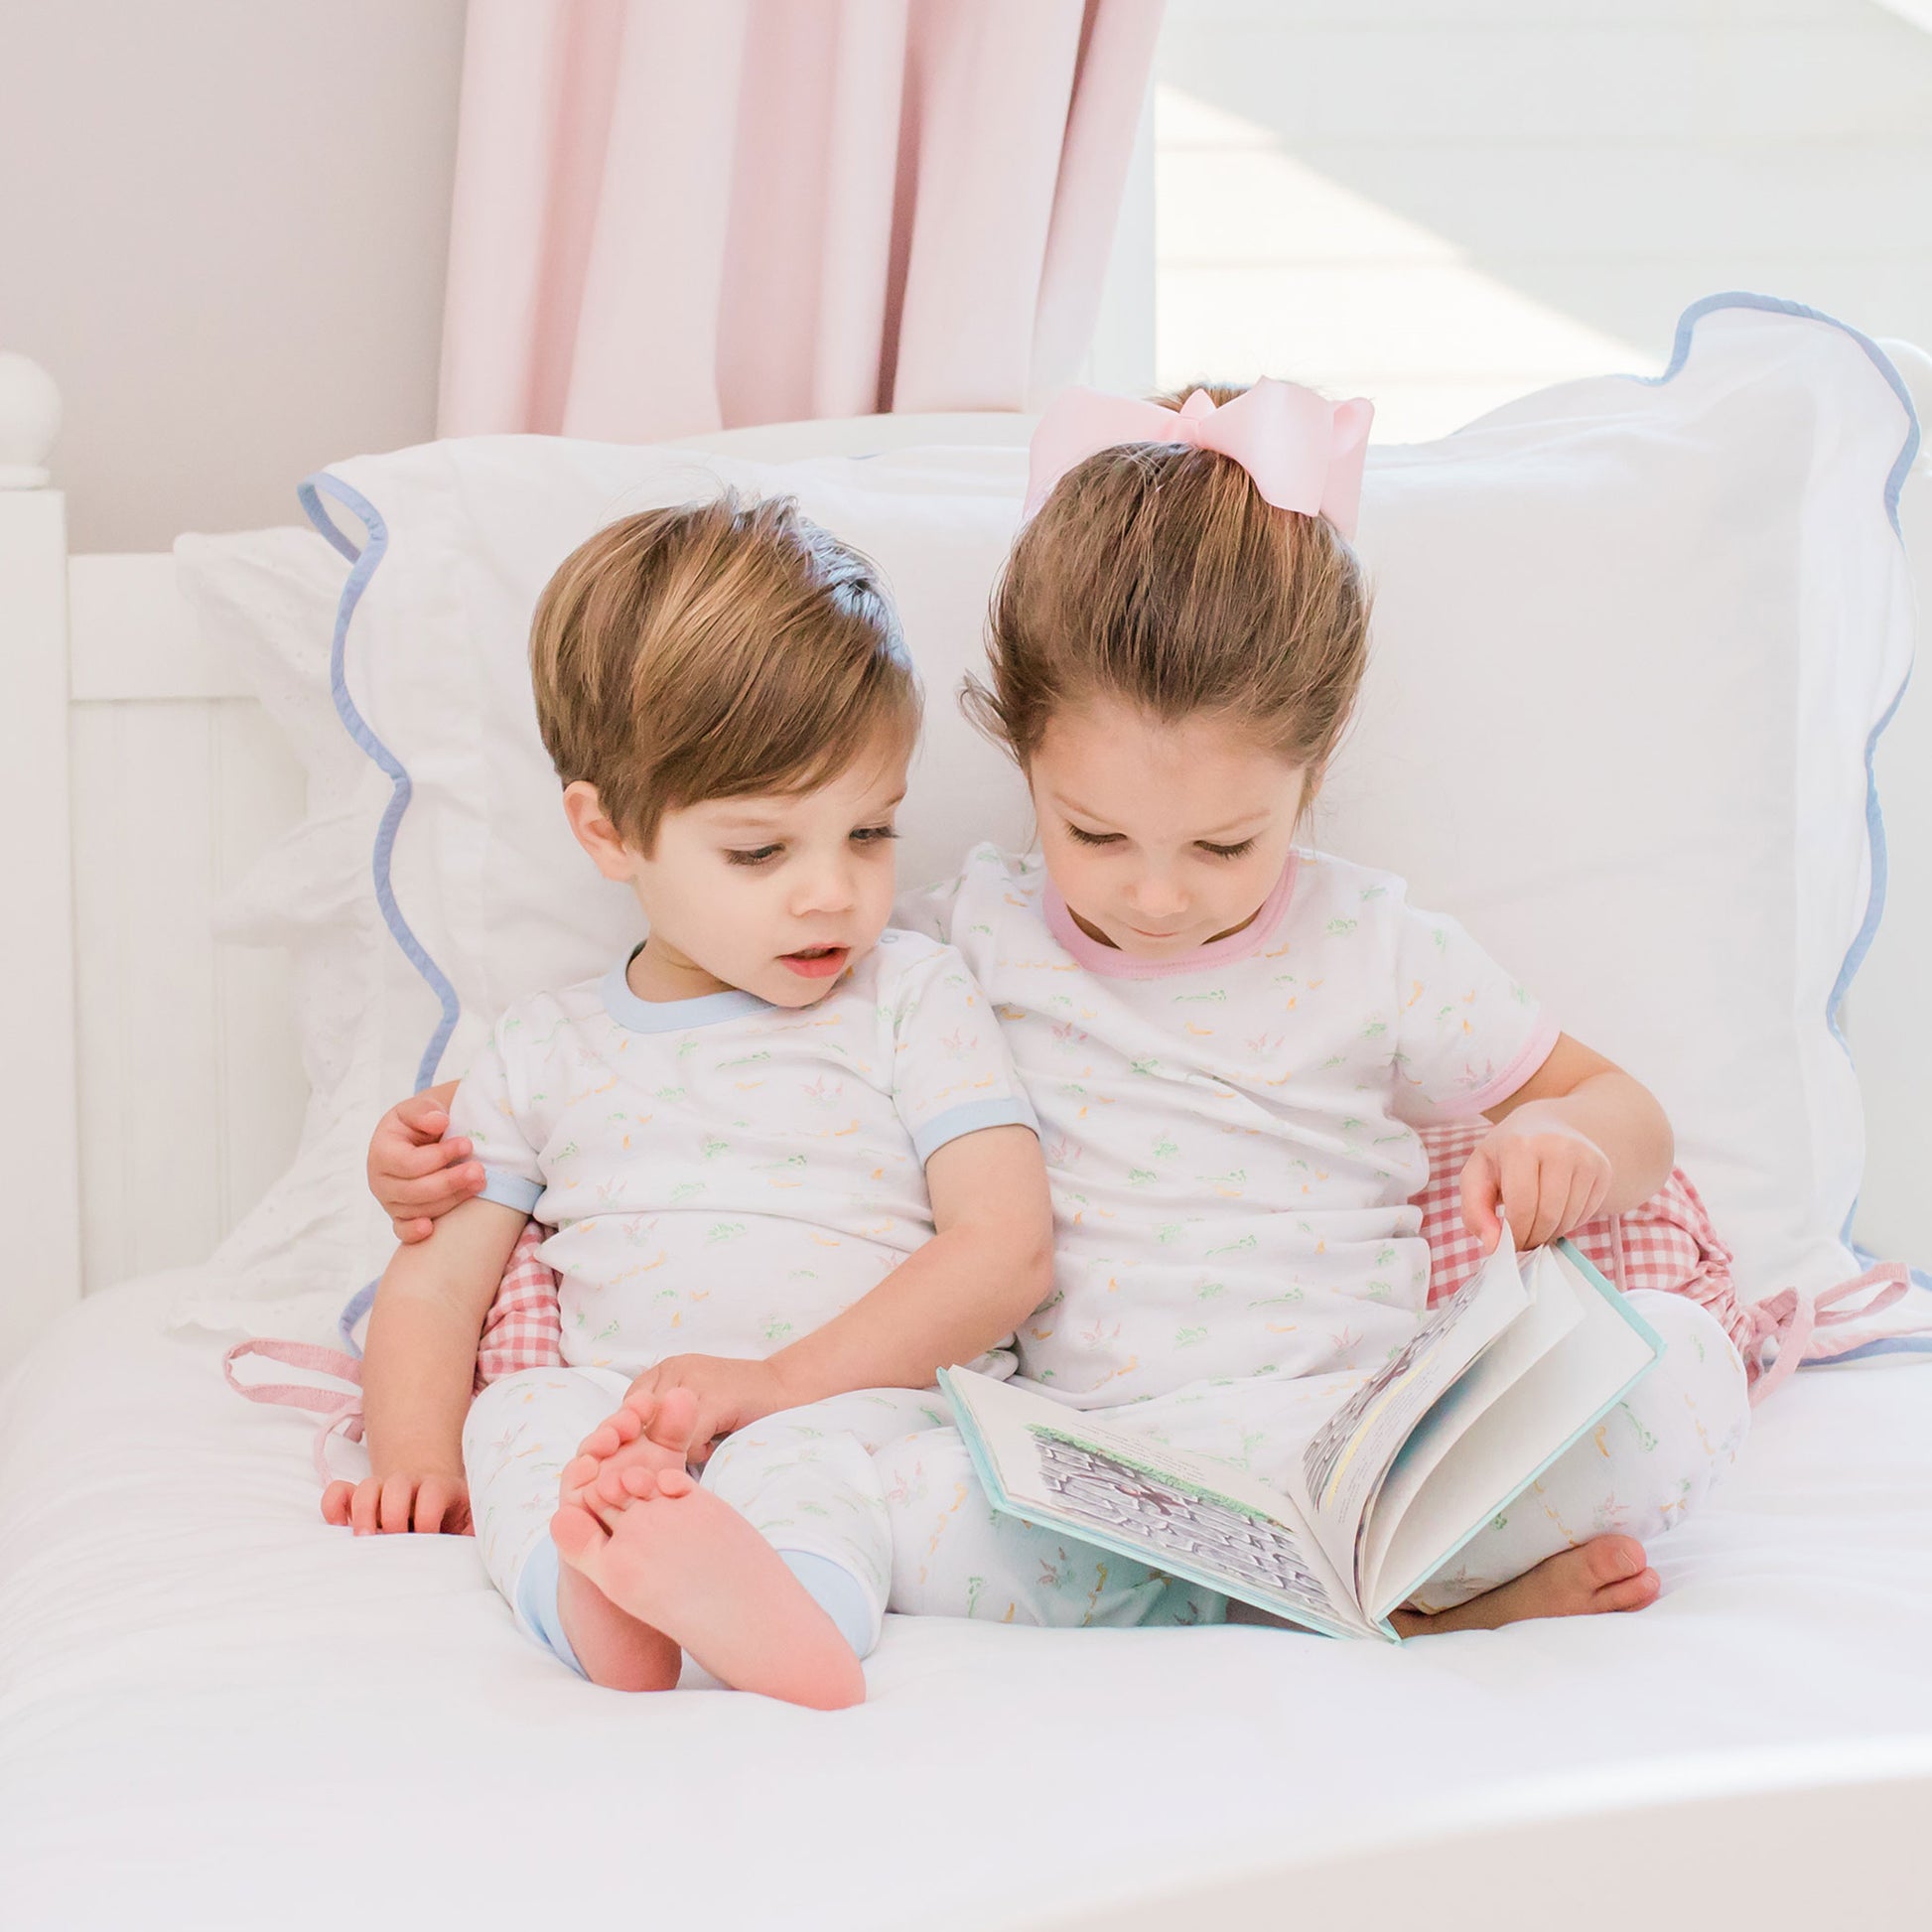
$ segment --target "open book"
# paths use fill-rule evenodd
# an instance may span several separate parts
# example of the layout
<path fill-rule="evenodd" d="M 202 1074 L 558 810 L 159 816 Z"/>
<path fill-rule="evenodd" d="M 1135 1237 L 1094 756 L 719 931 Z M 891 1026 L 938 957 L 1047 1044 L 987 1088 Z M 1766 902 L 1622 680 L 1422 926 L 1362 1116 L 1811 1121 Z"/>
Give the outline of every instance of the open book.
<path fill-rule="evenodd" d="M 1049 1397 L 961 1368 L 940 1376 L 986 1492 L 1001 1509 L 1138 1559 L 1324 1634 L 1396 1638 L 1388 1617 L 1575 1441 L 1588 1432 L 1661 1356 L 1662 1342 L 1569 1241 L 1519 1257 L 1506 1230 L 1488 1262 L 1307 1441 L 1283 1493 L 1214 1457 L 1183 1452 L 1120 1428 L 1105 1426 Z"/>

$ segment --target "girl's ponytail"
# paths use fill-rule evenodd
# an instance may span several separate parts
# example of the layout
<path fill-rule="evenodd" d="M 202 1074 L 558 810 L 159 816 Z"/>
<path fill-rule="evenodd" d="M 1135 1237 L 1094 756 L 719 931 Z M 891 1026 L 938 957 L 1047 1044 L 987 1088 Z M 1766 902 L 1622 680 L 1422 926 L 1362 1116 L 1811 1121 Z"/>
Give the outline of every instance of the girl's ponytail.
<path fill-rule="evenodd" d="M 1353 707 L 1365 666 L 1370 597 L 1355 551 L 1327 517 L 1274 506 L 1241 462 L 1198 444 L 1134 442 L 1101 449 L 1064 472 L 1016 542 L 990 608 L 989 680 L 968 679 L 961 699 L 969 717 L 1027 766 L 1055 711 L 1105 697 L 1173 723 L 1200 711 L 1217 714 L 1315 779 L 1331 757 Z M 1240 389 L 1210 388 L 1201 393 L 1219 405 L 1244 394 Z"/>

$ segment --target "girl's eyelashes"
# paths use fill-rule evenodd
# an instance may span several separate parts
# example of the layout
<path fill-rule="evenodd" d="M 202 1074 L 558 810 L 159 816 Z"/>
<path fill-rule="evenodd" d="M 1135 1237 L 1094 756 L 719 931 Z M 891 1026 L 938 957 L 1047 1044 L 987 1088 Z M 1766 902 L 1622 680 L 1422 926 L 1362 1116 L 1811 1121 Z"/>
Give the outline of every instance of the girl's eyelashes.
<path fill-rule="evenodd" d="M 1109 847 L 1124 843 L 1124 835 L 1117 833 L 1093 833 L 1067 821 L 1064 828 L 1073 843 L 1092 848 Z M 1231 860 L 1244 856 L 1253 849 L 1257 841 L 1254 836 L 1233 844 L 1218 844 L 1207 841 L 1196 841 L 1196 848 L 1215 858 Z"/>
<path fill-rule="evenodd" d="M 853 842 L 859 844 L 868 844 L 893 841 L 897 839 L 898 835 L 895 826 L 888 824 L 855 829 L 851 835 Z"/>

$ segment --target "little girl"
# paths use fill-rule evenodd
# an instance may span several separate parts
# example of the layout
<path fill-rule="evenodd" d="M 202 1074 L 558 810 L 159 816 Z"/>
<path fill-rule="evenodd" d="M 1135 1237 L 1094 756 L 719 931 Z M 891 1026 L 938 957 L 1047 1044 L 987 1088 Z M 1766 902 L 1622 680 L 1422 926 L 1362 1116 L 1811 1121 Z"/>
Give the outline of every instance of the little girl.
<path fill-rule="evenodd" d="M 1056 1208 L 1055 1295 L 1019 1334 L 1021 1372 L 1081 1407 L 1132 1404 L 1111 1422 L 1237 1461 L 1268 1480 L 1356 1382 L 1410 1337 L 1426 1307 L 1430 1261 L 1410 1199 L 1428 1175 L 1416 1125 L 1483 1115 L 1492 1123 L 1461 1175 L 1464 1220 L 1492 1247 L 1502 1209 L 1521 1247 L 1648 1199 L 1671 1172 L 1673 1137 L 1653 1096 L 1559 1026 L 1451 920 L 1410 906 L 1401 879 L 1296 847 L 1295 840 L 1355 702 L 1367 650 L 1368 593 L 1350 544 L 1369 409 L 1266 381 L 1251 391 L 1196 392 L 1180 411 L 1072 393 L 1048 412 L 1035 441 L 1033 505 L 992 606 L 989 680 L 968 689 L 969 709 L 1021 763 L 1036 808 L 1038 856 L 972 853 L 961 877 L 900 916 L 956 943 L 994 1002 L 1042 1132 Z M 1639 1541 L 1683 1519 L 1733 1459 L 1748 1414 L 1743 1365 L 1715 1317 L 1683 1298 L 1643 1295 L 1641 1312 L 1667 1342 L 1667 1356 L 1607 1421 L 1554 1465 L 1420 1592 L 1408 1631 L 1647 1604 L 1659 1589 Z"/>
<path fill-rule="evenodd" d="M 1017 542 L 992 608 L 989 682 L 969 689 L 968 706 L 1022 765 L 1037 809 L 1038 855 L 975 851 L 959 880 L 901 905 L 900 918 L 958 946 L 994 1003 L 1042 1132 L 1056 1218 L 1053 1294 L 1017 1335 L 1021 1370 L 1053 1394 L 1179 1447 L 1220 1454 L 1267 1480 L 1423 1318 L 1431 1263 L 1410 1198 L 1427 1174 L 1416 1125 L 1479 1115 L 1492 1123 L 1461 1176 L 1465 1220 L 1493 1246 L 1501 1209 L 1524 1247 L 1648 1198 L 1672 1166 L 1669 1124 L 1641 1085 L 1559 1028 L 1453 921 L 1412 907 L 1400 879 L 1302 849 L 1294 841 L 1355 701 L 1366 655 L 1369 596 L 1350 544 L 1368 410 L 1268 381 L 1249 392 L 1197 392 L 1180 411 L 1072 393 L 1046 414 L 1035 443 L 1034 515 Z M 1398 1620 L 1408 1633 L 1648 1604 L 1660 1587 L 1640 1541 L 1684 1519 L 1733 1459 L 1747 1417 L 1743 1366 L 1717 1320 L 1680 1297 L 1642 1296 L 1642 1314 L 1667 1342 L 1666 1357 L 1622 1405 L 1475 1538 Z M 1064 1559 L 1064 1543 L 956 1502 L 972 1476 L 955 1433 L 935 1427 L 889 1446 L 876 1459 L 897 1522 L 894 1607 L 1034 1617 L 1035 1571 Z M 411 1151 L 394 1115 L 370 1152 L 378 1191 L 395 1215 L 435 1212 L 463 1148 Z"/>

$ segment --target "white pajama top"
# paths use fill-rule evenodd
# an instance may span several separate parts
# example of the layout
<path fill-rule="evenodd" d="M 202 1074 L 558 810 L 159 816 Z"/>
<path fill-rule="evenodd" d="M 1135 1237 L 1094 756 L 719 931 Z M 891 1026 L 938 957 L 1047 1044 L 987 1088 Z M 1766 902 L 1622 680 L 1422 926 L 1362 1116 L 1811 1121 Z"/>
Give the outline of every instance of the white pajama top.
<path fill-rule="evenodd" d="M 1018 1336 L 1022 1373 L 1084 1405 L 1121 1403 L 1216 1376 L 1297 1375 L 1378 1365 L 1411 1334 L 1426 1306 L 1430 1259 L 1410 1197 L 1428 1177 L 1416 1124 L 1473 1114 L 1514 1092 L 1540 1065 L 1559 1036 L 1554 1021 L 1450 919 L 1411 907 L 1401 879 L 1309 851 L 1295 856 L 1266 903 L 1245 929 L 1169 962 L 1138 961 L 1086 935 L 1069 915 L 1038 859 L 980 847 L 957 881 L 901 902 L 899 919 L 951 940 L 993 1002 L 1040 1126 L 1057 1218 L 1055 1295 Z"/>

